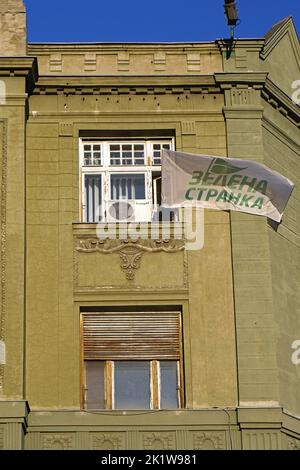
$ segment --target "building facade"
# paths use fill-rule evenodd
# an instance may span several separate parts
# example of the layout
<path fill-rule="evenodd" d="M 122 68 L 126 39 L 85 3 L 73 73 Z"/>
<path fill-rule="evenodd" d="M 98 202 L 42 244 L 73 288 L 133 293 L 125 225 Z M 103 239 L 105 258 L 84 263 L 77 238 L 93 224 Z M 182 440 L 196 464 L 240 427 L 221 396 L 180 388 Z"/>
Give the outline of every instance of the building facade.
<path fill-rule="evenodd" d="M 300 367 L 292 359 L 294 342 L 300 339 L 300 189 L 300 107 L 292 100 L 293 84 L 300 79 L 300 46 L 293 21 L 290 17 L 275 25 L 263 39 L 236 40 L 232 51 L 227 41 L 159 44 L 27 44 L 26 13 L 22 0 L 0 1 L 0 100 L 1 251 L 0 372 L 0 449 L 300 449 Z M 185 237 L 175 235 L 184 225 L 181 213 L 159 214 L 160 197 L 161 153 L 162 148 L 256 160 L 283 174 L 296 184 L 281 225 L 276 227 L 264 218 L 240 213 L 205 210 L 203 249 L 187 250 Z M 117 233 L 128 226 L 128 217 L 140 236 L 115 237 L 107 225 L 117 220 Z M 171 224 L 170 234 L 163 232 Z"/>

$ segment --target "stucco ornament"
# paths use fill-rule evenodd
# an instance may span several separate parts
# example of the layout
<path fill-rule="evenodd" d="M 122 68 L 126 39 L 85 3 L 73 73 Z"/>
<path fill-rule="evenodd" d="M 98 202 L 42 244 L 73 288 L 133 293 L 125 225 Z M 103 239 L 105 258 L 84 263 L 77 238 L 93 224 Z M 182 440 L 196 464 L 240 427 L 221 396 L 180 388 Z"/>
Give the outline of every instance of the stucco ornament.
<path fill-rule="evenodd" d="M 135 280 L 136 271 L 140 268 L 142 258 L 144 253 L 153 253 L 157 252 L 176 253 L 185 249 L 185 244 L 184 240 L 174 239 L 158 239 L 154 240 L 148 239 L 128 239 L 124 240 L 100 239 L 96 237 L 83 237 L 78 239 L 77 251 L 88 253 L 98 252 L 106 254 L 118 253 L 120 258 L 120 266 L 129 281 Z"/>

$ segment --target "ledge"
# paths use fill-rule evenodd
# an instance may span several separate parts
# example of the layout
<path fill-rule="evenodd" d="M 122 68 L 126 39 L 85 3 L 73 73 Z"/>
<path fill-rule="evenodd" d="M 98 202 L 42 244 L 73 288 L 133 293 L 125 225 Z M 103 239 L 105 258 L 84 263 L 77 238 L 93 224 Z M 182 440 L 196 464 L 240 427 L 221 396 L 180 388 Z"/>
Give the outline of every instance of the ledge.
<path fill-rule="evenodd" d="M 264 99 L 276 109 L 278 109 L 283 115 L 288 116 L 298 127 L 300 122 L 300 107 L 294 103 L 290 97 L 286 94 L 274 83 L 269 79 L 267 79 L 265 85 L 262 95 Z"/>
<path fill-rule="evenodd" d="M 6 400 L 4 401 L 0 401 L 0 421 L 14 420 L 13 421 L 19 420 L 27 422 L 30 411 L 29 405 L 27 401 L 12 401 Z"/>
<path fill-rule="evenodd" d="M 0 57 L 0 76 L 21 76 L 26 78 L 27 87 L 27 91 L 31 93 L 38 79 L 38 63 L 36 57 Z"/>
<path fill-rule="evenodd" d="M 267 72 L 232 72 L 228 73 L 215 73 L 214 75 L 216 83 L 223 87 L 227 85 L 244 84 L 260 85 L 264 85 L 266 81 L 268 74 Z"/>

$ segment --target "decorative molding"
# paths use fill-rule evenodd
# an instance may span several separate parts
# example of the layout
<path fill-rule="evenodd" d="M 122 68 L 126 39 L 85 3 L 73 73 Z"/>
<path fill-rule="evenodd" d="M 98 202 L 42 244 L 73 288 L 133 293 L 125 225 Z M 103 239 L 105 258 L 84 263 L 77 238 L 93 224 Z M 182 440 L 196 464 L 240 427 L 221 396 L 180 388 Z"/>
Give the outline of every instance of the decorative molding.
<path fill-rule="evenodd" d="M 129 281 L 135 280 L 136 271 L 140 268 L 142 259 L 144 252 L 153 253 L 157 252 L 174 253 L 184 251 L 185 247 L 185 240 L 169 239 L 159 239 L 155 240 L 149 239 L 129 239 L 125 240 L 117 239 L 102 239 L 95 237 L 78 237 L 77 242 L 76 249 L 78 252 L 89 253 L 97 252 L 107 254 L 118 253 L 121 261 L 120 266 Z"/>
<path fill-rule="evenodd" d="M 225 432 L 194 432 L 193 435 L 193 450 L 222 450 L 226 449 L 225 440 Z"/>
<path fill-rule="evenodd" d="M 44 434 L 42 437 L 42 449 L 47 450 L 70 450 L 74 448 L 74 435 L 72 434 L 68 434 L 59 433 L 55 434 Z"/>
<path fill-rule="evenodd" d="M 184 252 L 184 264 L 183 268 L 184 268 L 183 272 L 184 278 L 184 282 L 183 284 L 185 288 L 188 288 L 189 286 L 188 266 L 188 254 L 186 249 Z"/>
<path fill-rule="evenodd" d="M 238 87 L 231 88 L 230 93 L 231 105 L 234 106 L 252 106 L 259 105 L 260 95 L 257 91 L 252 88 L 243 88 L 236 86 Z"/>
<path fill-rule="evenodd" d="M 175 433 L 171 432 L 145 432 L 142 437 L 143 447 L 144 450 L 171 450 L 176 449 Z"/>
<path fill-rule="evenodd" d="M 289 135 L 282 129 L 278 126 L 271 120 L 267 118 L 266 114 L 264 114 L 262 122 L 262 127 L 271 133 L 285 145 L 289 147 L 292 151 L 300 155 L 300 144 Z"/>
<path fill-rule="evenodd" d="M 34 93 L 36 95 L 55 95 L 59 94 L 71 96 L 72 95 L 98 95 L 102 96 L 113 95 L 117 96 L 120 95 L 127 95 L 131 96 L 136 95 L 173 95 L 204 94 L 213 94 L 220 93 L 220 89 L 217 87 L 203 85 L 189 86 L 177 86 L 167 85 L 151 87 L 152 86 L 101 86 L 97 85 L 93 86 L 92 83 L 89 87 L 86 83 L 86 87 L 82 85 L 73 87 L 65 86 L 62 87 L 58 85 L 52 86 L 53 85 L 43 86 L 39 85 L 35 88 Z"/>
<path fill-rule="evenodd" d="M 242 442 L 244 450 L 280 450 L 281 448 L 280 442 L 281 438 L 280 431 L 276 432 L 277 431 L 266 431 L 254 430 L 252 431 L 246 431 L 242 432 Z"/>
<path fill-rule="evenodd" d="M 138 94 L 142 95 L 165 94 L 210 93 L 220 93 L 220 87 L 217 86 L 213 76 L 204 75 L 200 76 L 189 75 L 183 76 L 168 76 L 160 74 L 160 75 L 137 76 L 133 75 L 117 76 L 100 76 L 96 77 L 91 75 L 81 76 L 53 76 L 41 77 L 35 87 L 34 94 L 53 94 L 64 93 L 69 95 L 88 94 L 112 95 L 123 94 L 134 95 Z M 2 59 L 0 57 L 0 68 Z"/>
<path fill-rule="evenodd" d="M 62 55 L 60 54 L 52 54 L 50 55 L 49 64 L 49 68 L 50 72 L 62 72 Z"/>
<path fill-rule="evenodd" d="M 137 450 L 140 448 L 139 437 L 140 434 L 138 430 L 127 431 L 127 449 Z"/>
<path fill-rule="evenodd" d="M 78 243 L 76 238 L 74 236 L 73 238 L 73 288 L 77 287 L 79 283 L 79 267 L 78 260 L 77 243 Z"/>
<path fill-rule="evenodd" d="M 292 99 L 287 95 L 269 79 L 267 79 L 262 94 L 263 98 L 273 107 L 279 111 L 298 127 L 300 127 L 300 107 L 294 103 Z"/>
<path fill-rule="evenodd" d="M 84 71 L 89 72 L 93 72 L 97 70 L 97 55 L 93 53 L 86 53 L 84 57 Z"/>
<path fill-rule="evenodd" d="M 181 429 L 176 431 L 176 437 L 177 449 L 180 450 L 188 450 L 189 448 L 189 442 L 188 438 L 189 434 L 186 429 Z"/>
<path fill-rule="evenodd" d="M 245 49 L 238 48 L 235 52 L 235 65 L 237 69 L 247 69 L 248 67 L 248 51 Z"/>
<path fill-rule="evenodd" d="M 130 56 L 129 52 L 125 51 L 122 51 L 118 53 L 117 58 L 118 71 L 129 71 L 130 65 Z"/>
<path fill-rule="evenodd" d="M 1 186 L 1 216 L 0 225 L 1 247 L 1 300 L 0 323 L 0 340 L 5 341 L 5 331 L 6 309 L 6 229 L 7 231 L 6 222 L 7 191 L 7 119 L 0 119 L 0 125 L 2 122 L 2 163 Z M 4 365 L 0 365 L 0 393 L 3 389 L 4 381 Z"/>
<path fill-rule="evenodd" d="M 247 84 L 257 88 L 257 89 L 261 89 L 264 85 L 266 81 L 268 74 L 267 72 L 228 72 L 230 73 L 222 72 L 218 73 L 215 73 L 214 76 L 216 83 L 220 85 L 224 89 L 229 89 L 233 86 L 238 84 L 243 85 Z"/>
<path fill-rule="evenodd" d="M 120 450 L 125 449 L 125 444 L 124 433 L 110 432 L 103 433 L 96 433 L 92 434 L 91 438 L 92 442 L 92 450 Z"/>
<path fill-rule="evenodd" d="M 181 124 L 182 130 L 182 134 L 185 135 L 195 135 L 196 133 L 195 125 L 195 121 L 183 121 Z"/>
<path fill-rule="evenodd" d="M 73 123 L 65 122 L 60 122 L 59 125 L 59 136 L 64 137 L 72 137 L 73 135 Z"/>
<path fill-rule="evenodd" d="M 200 72 L 201 70 L 201 57 L 200 53 L 188 53 L 187 56 L 187 68 L 188 72 Z"/>
<path fill-rule="evenodd" d="M 288 450 L 296 450 L 300 451 L 300 440 L 298 440 L 289 436 L 287 436 L 287 442 Z"/>
<path fill-rule="evenodd" d="M 5 424 L 4 440 L 4 449 L 7 450 L 22 450 L 24 443 L 24 428 L 20 422 L 16 421 L 10 421 Z"/>
<path fill-rule="evenodd" d="M 43 433 L 37 432 L 27 432 L 25 435 L 25 450 L 37 450 L 41 448 L 40 437 L 41 435 L 42 437 Z M 77 433 L 75 434 L 80 434 L 78 433 Z"/>
<path fill-rule="evenodd" d="M 77 433 L 76 431 L 75 441 L 75 445 L 77 450 L 89 450 L 91 449 L 90 434 L 89 432 L 82 431 L 78 431 Z"/>
<path fill-rule="evenodd" d="M 141 264 L 141 260 L 143 255 L 142 251 L 138 251 L 135 247 L 130 248 L 126 248 L 126 250 L 121 251 L 120 250 L 119 255 L 122 261 L 121 264 L 121 268 L 124 272 L 128 280 L 134 280 L 135 278 L 135 272 L 139 269 Z"/>
<path fill-rule="evenodd" d="M 154 70 L 157 71 L 165 71 L 166 69 L 166 53 L 164 52 L 158 52 L 154 53 L 153 63 L 154 65 Z"/>
<path fill-rule="evenodd" d="M 0 428 L 0 450 L 3 450 L 4 448 L 4 428 L 2 425 Z"/>
<path fill-rule="evenodd" d="M 38 63 L 36 57 L 0 57 L 0 72 L 1 76 L 20 76 L 26 78 L 26 92 L 32 93 L 36 83 L 38 79 Z"/>
<path fill-rule="evenodd" d="M 235 53 L 239 50 L 244 50 L 248 52 L 259 53 L 263 48 L 265 43 L 265 39 L 241 39 L 243 40 L 236 39 L 234 43 L 234 47 Z M 223 54 L 227 52 L 228 48 L 228 40 L 221 39 L 223 40 L 217 40 L 217 43 L 220 50 Z"/>

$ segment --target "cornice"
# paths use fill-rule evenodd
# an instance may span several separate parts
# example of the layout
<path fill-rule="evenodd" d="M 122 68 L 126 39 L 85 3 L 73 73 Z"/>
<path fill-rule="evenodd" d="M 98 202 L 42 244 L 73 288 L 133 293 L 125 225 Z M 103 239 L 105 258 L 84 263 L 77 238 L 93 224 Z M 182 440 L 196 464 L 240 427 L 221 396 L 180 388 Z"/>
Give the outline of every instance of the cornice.
<path fill-rule="evenodd" d="M 171 77 L 167 75 L 151 76 L 147 75 L 131 76 L 120 76 L 115 75 L 111 76 L 45 76 L 41 77 L 36 85 L 34 94 L 57 94 L 61 93 L 74 94 L 159 94 L 204 93 L 220 93 L 220 89 L 216 84 L 213 75 L 193 76 L 188 76 L 184 75 Z"/>
<path fill-rule="evenodd" d="M 268 74 L 267 72 L 249 72 L 241 73 L 232 72 L 228 73 L 215 73 L 214 76 L 216 83 L 221 86 L 222 89 L 230 88 L 236 85 L 251 85 L 255 87 L 257 85 L 260 87 L 264 85 L 266 81 Z"/>
<path fill-rule="evenodd" d="M 287 117 L 298 127 L 300 127 L 300 107 L 293 102 L 291 98 L 287 95 L 268 78 L 267 78 L 262 94 L 263 98 L 276 109 L 278 109 L 283 115 Z"/>
<path fill-rule="evenodd" d="M 245 73 L 214 73 L 215 80 L 222 90 L 234 90 L 234 88 L 241 88 L 240 93 L 242 93 L 242 89 L 245 85 L 255 90 L 261 90 L 261 94 L 264 99 L 296 125 L 300 128 L 300 107 L 295 104 L 290 97 L 283 92 L 280 88 L 273 83 L 266 72 L 249 72 Z M 223 108 L 229 112 L 237 113 L 241 112 L 241 107 L 233 108 L 234 107 Z M 251 111 L 251 114 L 255 115 L 256 111 L 261 112 L 261 109 L 247 109 L 247 107 L 243 106 L 243 111 Z M 247 98 L 248 103 L 249 105 L 248 96 Z"/>
<path fill-rule="evenodd" d="M 26 82 L 27 92 L 31 93 L 38 79 L 38 63 L 36 57 L 0 57 L 0 76 L 20 76 L 26 78 Z"/>
<path fill-rule="evenodd" d="M 202 53 L 211 52 L 219 53 L 218 47 L 215 42 L 187 42 L 169 42 L 165 43 L 28 43 L 28 49 L 29 53 L 34 56 L 47 55 L 55 53 L 64 53 L 68 55 L 82 53 L 100 53 L 98 54 L 126 51 L 133 53 L 137 53 L 166 52 L 176 53 L 177 51 L 181 53 L 184 51 L 201 51 Z"/>
<path fill-rule="evenodd" d="M 255 51 L 259 52 L 262 50 L 265 43 L 264 39 L 238 39 L 234 41 L 234 49 L 245 49 L 248 51 Z M 223 52 L 226 52 L 228 48 L 228 44 L 229 40 L 221 39 L 216 41 L 220 50 Z"/>

